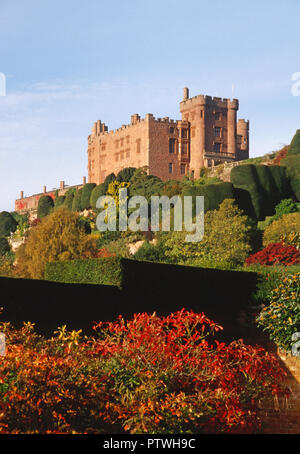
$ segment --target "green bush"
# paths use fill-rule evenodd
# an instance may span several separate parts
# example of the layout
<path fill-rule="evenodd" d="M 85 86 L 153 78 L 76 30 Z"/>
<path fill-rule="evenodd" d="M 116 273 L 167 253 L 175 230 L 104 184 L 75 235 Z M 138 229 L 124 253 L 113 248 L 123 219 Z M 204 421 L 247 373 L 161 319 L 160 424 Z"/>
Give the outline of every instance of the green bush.
<path fill-rule="evenodd" d="M 38 218 L 41 219 L 47 216 L 52 212 L 54 205 L 53 198 L 47 195 L 45 196 L 41 196 L 38 202 L 37 215 Z"/>
<path fill-rule="evenodd" d="M 82 189 L 80 205 L 82 211 L 83 210 L 91 208 L 90 200 L 92 191 L 96 186 L 96 184 L 94 183 L 86 183 Z"/>
<path fill-rule="evenodd" d="M 54 204 L 54 208 L 55 210 L 59 208 L 64 206 L 65 198 L 65 196 L 58 196 L 55 200 Z"/>
<path fill-rule="evenodd" d="M 72 211 L 81 211 L 81 200 L 82 188 L 78 190 L 77 190 L 74 195 L 72 203 Z"/>
<path fill-rule="evenodd" d="M 96 209 L 96 204 L 99 197 L 105 195 L 104 186 L 104 184 L 102 183 L 94 187 L 91 193 L 90 200 L 90 206 L 94 209 Z"/>
<path fill-rule="evenodd" d="M 116 257 L 108 257 L 110 258 L 76 260 L 59 262 L 51 262 L 46 265 L 45 278 L 47 280 L 58 282 L 71 283 L 87 283 L 92 284 L 115 285 L 121 287 L 122 283 L 122 276 L 121 259 Z"/>
<path fill-rule="evenodd" d="M 0 256 L 7 254 L 11 250 L 10 245 L 6 237 L 0 237 Z"/>
<path fill-rule="evenodd" d="M 160 242 L 156 245 L 153 244 L 146 241 L 144 243 L 138 250 L 134 255 L 134 259 L 137 260 L 149 261 L 154 262 L 162 262 L 166 261 L 166 258 L 164 248 L 161 242 Z"/>
<path fill-rule="evenodd" d="M 287 235 L 291 233 L 295 233 L 300 231 L 300 213 L 291 213 L 284 215 L 280 218 L 272 222 L 269 226 L 265 228 L 263 236 L 263 245 L 266 246 L 271 243 L 276 243 L 280 242 L 283 235 Z"/>
<path fill-rule="evenodd" d="M 134 167 L 129 167 L 123 169 L 117 174 L 116 179 L 119 182 L 130 182 L 131 179 L 136 170 L 136 168 Z"/>
<path fill-rule="evenodd" d="M 0 214 L 0 236 L 10 236 L 11 233 L 16 231 L 18 224 L 16 220 L 14 218 L 9 212 L 3 211 Z"/>
<path fill-rule="evenodd" d="M 72 206 L 74 195 L 76 191 L 76 189 L 74 188 L 69 188 L 66 192 L 64 196 L 65 197 L 64 202 L 64 208 L 65 208 L 70 211 L 72 211 Z"/>
<path fill-rule="evenodd" d="M 281 218 L 283 215 L 296 212 L 298 211 L 298 209 L 297 205 L 292 199 L 288 198 L 289 199 L 283 199 L 275 208 L 275 214 L 273 217 L 274 220 Z"/>
<path fill-rule="evenodd" d="M 272 290 L 269 299 L 269 304 L 262 309 L 257 319 L 258 326 L 262 327 L 263 330 L 267 332 L 271 340 L 275 342 L 277 346 L 291 353 L 292 347 L 294 342 L 293 335 L 300 331 L 300 272 L 285 277 L 278 287 Z"/>
<path fill-rule="evenodd" d="M 108 175 L 107 176 L 104 181 L 103 186 L 104 184 L 104 194 L 106 194 L 108 189 L 109 185 L 111 182 L 116 180 L 116 175 L 113 173 L 112 173 Z"/>

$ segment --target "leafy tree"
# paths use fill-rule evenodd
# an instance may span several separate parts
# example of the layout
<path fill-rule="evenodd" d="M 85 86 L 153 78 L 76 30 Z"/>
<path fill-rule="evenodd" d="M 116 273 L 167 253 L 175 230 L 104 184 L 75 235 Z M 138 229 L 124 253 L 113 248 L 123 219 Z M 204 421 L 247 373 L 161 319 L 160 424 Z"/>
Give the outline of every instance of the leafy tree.
<path fill-rule="evenodd" d="M 42 219 L 42 218 L 47 216 L 52 212 L 54 205 L 53 198 L 47 195 L 45 196 L 41 196 L 38 202 L 37 214 L 38 218 Z"/>
<path fill-rule="evenodd" d="M 156 262 L 162 262 L 166 261 L 165 253 L 162 241 L 155 245 L 149 242 L 145 241 L 144 243 L 138 250 L 134 255 L 134 259 L 136 260 L 140 260 Z"/>
<path fill-rule="evenodd" d="M 145 197 L 149 202 L 152 195 L 160 195 L 163 189 L 164 184 L 161 179 L 156 176 L 147 174 L 147 170 L 146 166 L 136 170 L 133 175 L 130 182 L 130 196 L 141 195 Z"/>
<path fill-rule="evenodd" d="M 11 249 L 10 245 L 6 237 L 0 237 L 0 256 L 7 254 Z"/>
<path fill-rule="evenodd" d="M 64 209 L 55 211 L 45 218 L 34 228 L 30 230 L 27 238 L 24 244 L 19 247 L 16 252 L 18 274 L 23 277 L 37 278 L 35 279 L 43 278 L 45 269 L 46 263 L 56 261 L 70 260 L 79 258 L 92 257 L 97 253 L 96 239 L 85 234 L 80 224 L 78 215 L 69 211 Z"/>
<path fill-rule="evenodd" d="M 283 235 L 287 235 L 292 233 L 296 233 L 300 231 L 300 213 L 299 212 L 295 213 L 291 213 L 284 215 L 278 219 L 274 221 L 264 230 L 263 239 L 263 245 L 266 246 L 271 243 L 276 243 L 280 242 Z"/>
<path fill-rule="evenodd" d="M 251 250 L 250 243 L 251 239 L 250 234 L 250 227 L 248 223 L 248 219 L 236 205 L 234 200 L 230 199 L 225 199 L 221 204 L 218 210 L 211 210 L 206 212 L 205 217 L 205 229 L 204 238 L 199 242 L 186 242 L 185 239 L 187 232 L 174 232 L 165 243 L 166 249 L 165 254 L 177 262 L 201 266 L 205 266 L 214 267 L 218 266 L 225 267 L 234 267 L 243 263 Z"/>
<path fill-rule="evenodd" d="M 82 187 L 80 206 L 81 206 L 81 210 L 83 210 L 91 208 L 90 201 L 90 199 L 92 191 L 96 186 L 96 184 L 94 183 L 88 183 L 86 184 L 85 184 L 83 188 Z"/>
<path fill-rule="evenodd" d="M 275 214 L 273 217 L 274 220 L 281 218 L 283 215 L 291 213 L 296 212 L 298 211 L 297 204 L 290 198 L 286 199 L 283 199 L 275 208 Z"/>
<path fill-rule="evenodd" d="M 90 206 L 94 209 L 96 209 L 96 204 L 99 197 L 105 195 L 104 188 L 104 184 L 102 183 L 94 187 L 91 193 L 90 200 Z"/>
<path fill-rule="evenodd" d="M 123 169 L 117 174 L 116 179 L 119 182 L 130 182 L 130 181 L 136 170 L 137 169 L 133 167 L 129 167 Z"/>
<path fill-rule="evenodd" d="M 81 211 L 81 200 L 82 188 L 75 192 L 74 197 L 72 203 L 72 211 Z"/>
<path fill-rule="evenodd" d="M 108 175 L 107 176 L 105 179 L 103 185 L 104 183 L 104 193 L 105 195 L 108 189 L 109 185 L 111 182 L 116 180 L 116 177 L 114 173 L 112 173 Z"/>
<path fill-rule="evenodd" d="M 17 229 L 17 227 L 18 223 L 10 213 L 6 211 L 2 211 L 0 214 L 0 235 L 3 236 L 8 236 Z"/>

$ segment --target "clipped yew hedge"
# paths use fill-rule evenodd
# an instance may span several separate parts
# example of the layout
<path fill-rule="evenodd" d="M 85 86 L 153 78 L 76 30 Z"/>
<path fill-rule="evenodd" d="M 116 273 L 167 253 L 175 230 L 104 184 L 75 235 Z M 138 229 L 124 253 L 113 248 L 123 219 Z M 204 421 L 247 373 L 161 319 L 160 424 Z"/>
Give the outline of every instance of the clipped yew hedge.
<path fill-rule="evenodd" d="M 238 321 L 241 314 L 250 310 L 251 295 L 255 292 L 257 283 L 257 274 L 253 272 L 219 270 L 140 261 L 115 257 L 97 259 L 79 260 L 53 263 L 49 263 L 46 268 L 45 278 L 51 281 L 86 284 L 107 284 L 119 287 L 123 298 L 116 315 L 121 314 L 126 317 L 141 312 L 156 312 L 162 315 L 184 308 L 205 313 L 225 327 L 227 327 L 228 333 L 245 338 L 248 328 L 240 326 Z"/>

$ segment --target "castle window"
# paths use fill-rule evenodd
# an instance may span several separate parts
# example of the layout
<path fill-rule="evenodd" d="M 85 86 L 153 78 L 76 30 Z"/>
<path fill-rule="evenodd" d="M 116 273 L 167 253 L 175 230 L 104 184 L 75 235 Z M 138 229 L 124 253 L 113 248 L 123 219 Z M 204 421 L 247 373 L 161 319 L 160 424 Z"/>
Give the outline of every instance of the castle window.
<path fill-rule="evenodd" d="M 219 127 L 215 127 L 214 130 L 214 137 L 221 137 L 221 128 Z"/>
<path fill-rule="evenodd" d="M 181 137 L 183 138 L 187 138 L 187 129 L 182 129 L 181 132 Z"/>
<path fill-rule="evenodd" d="M 124 151 L 121 151 L 120 154 L 120 159 L 123 160 L 124 158 Z"/>
<path fill-rule="evenodd" d="M 129 158 L 130 156 L 130 150 L 128 150 L 130 149 L 126 150 L 126 158 Z"/>
<path fill-rule="evenodd" d="M 121 140 L 120 138 L 120 146 L 123 146 L 124 142 L 124 141 L 123 137 Z"/>
<path fill-rule="evenodd" d="M 185 164 L 181 164 L 180 169 L 181 174 L 184 175 L 185 173 Z"/>
<path fill-rule="evenodd" d="M 141 139 L 137 139 L 136 142 L 137 147 L 136 150 L 137 153 L 140 153 L 141 149 L 140 150 L 141 146 Z"/>
<path fill-rule="evenodd" d="M 174 127 L 170 127 L 169 132 L 170 130 L 170 134 L 173 134 L 174 132 Z"/>
<path fill-rule="evenodd" d="M 175 139 L 169 139 L 169 153 L 174 153 L 175 151 Z"/>
<path fill-rule="evenodd" d="M 130 137 L 128 136 L 126 136 L 126 142 L 128 145 L 130 141 Z"/>
<path fill-rule="evenodd" d="M 170 174 L 173 173 L 173 164 L 171 163 L 169 163 L 169 172 Z"/>
<path fill-rule="evenodd" d="M 184 141 L 181 145 L 181 152 L 182 156 L 183 154 L 187 154 L 187 143 L 185 142 Z"/>
<path fill-rule="evenodd" d="M 220 120 L 221 118 L 221 113 L 219 112 L 215 112 L 215 120 Z"/>
<path fill-rule="evenodd" d="M 221 152 L 221 144 L 219 143 L 214 143 L 214 152 L 218 153 Z"/>

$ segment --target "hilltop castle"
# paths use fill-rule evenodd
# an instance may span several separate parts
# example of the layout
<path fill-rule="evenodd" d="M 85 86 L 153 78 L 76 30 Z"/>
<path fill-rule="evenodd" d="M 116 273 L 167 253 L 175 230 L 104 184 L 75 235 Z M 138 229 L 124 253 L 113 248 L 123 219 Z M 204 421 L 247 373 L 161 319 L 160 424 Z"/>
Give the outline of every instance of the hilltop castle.
<path fill-rule="evenodd" d="M 107 126 L 99 120 L 93 124 L 92 133 L 88 137 L 88 182 L 99 184 L 105 180 L 106 176 L 112 173 L 116 174 L 125 167 L 140 167 L 147 166 L 150 174 L 155 175 L 163 180 L 176 179 L 181 179 L 188 174 L 195 178 L 199 178 L 200 168 L 209 167 L 225 162 L 237 161 L 249 158 L 249 121 L 242 119 L 237 120 L 238 100 L 200 95 L 190 98 L 188 88 L 183 89 L 183 99 L 180 103 L 181 120 L 172 120 L 167 117 L 161 118 L 156 118 L 151 114 L 147 114 L 143 120 L 138 114 L 132 115 L 130 125 L 124 125 L 118 129 L 109 131 Z M 55 190 L 48 192 L 44 186 L 43 192 L 25 198 L 22 190 L 21 197 L 15 201 L 15 210 L 20 212 L 37 209 L 38 201 L 42 195 L 49 195 L 54 198 Z M 64 182 L 60 182 L 58 194 L 63 195 L 67 189 Z M 82 185 L 78 185 L 74 188 L 79 189 Z M 83 184 L 87 183 L 84 177 Z"/>
<path fill-rule="evenodd" d="M 163 180 L 180 179 L 188 173 L 198 179 L 201 168 L 213 166 L 221 163 L 246 159 L 249 157 L 249 122 L 242 119 L 237 121 L 238 99 L 225 99 L 201 95 L 189 99 L 189 88 L 184 88 L 183 99 L 180 104 L 181 120 L 171 120 L 167 117 L 157 119 L 151 114 L 147 114 L 143 120 L 138 114 L 131 115 L 131 123 L 116 130 L 109 131 L 106 125 L 99 120 L 93 126 L 92 133 L 88 138 L 88 181 L 98 184 L 102 183 L 107 175 L 112 173 L 116 174 L 125 167 L 138 167 L 147 166 L 150 174 L 155 175 Z"/>

